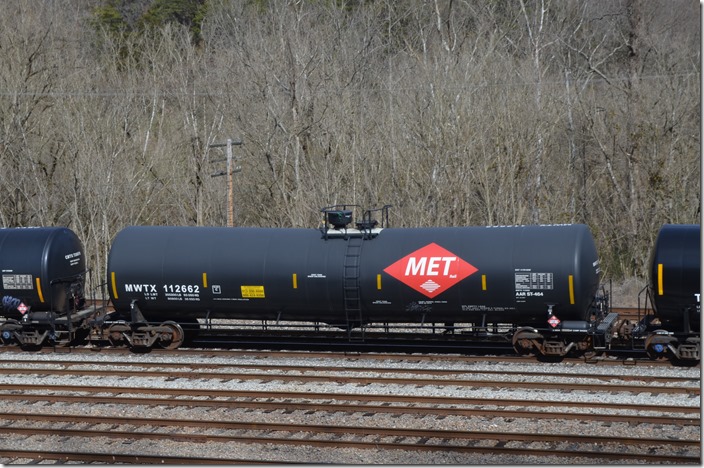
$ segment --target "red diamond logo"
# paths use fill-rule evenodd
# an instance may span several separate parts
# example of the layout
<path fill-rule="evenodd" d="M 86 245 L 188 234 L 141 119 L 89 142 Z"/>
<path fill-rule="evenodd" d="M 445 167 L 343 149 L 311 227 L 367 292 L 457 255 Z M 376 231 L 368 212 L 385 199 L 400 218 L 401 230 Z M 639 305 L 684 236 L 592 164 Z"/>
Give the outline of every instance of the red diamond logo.
<path fill-rule="evenodd" d="M 558 326 L 561 322 L 555 315 L 553 315 L 548 319 L 548 323 L 554 328 Z"/>
<path fill-rule="evenodd" d="M 410 287 L 430 298 L 435 297 L 477 271 L 478 269 L 451 252 L 436 244 L 432 243 L 415 251 L 384 269 L 385 272 Z"/>
<path fill-rule="evenodd" d="M 28 308 L 24 303 L 20 303 L 17 309 L 23 316 L 28 310 Z"/>

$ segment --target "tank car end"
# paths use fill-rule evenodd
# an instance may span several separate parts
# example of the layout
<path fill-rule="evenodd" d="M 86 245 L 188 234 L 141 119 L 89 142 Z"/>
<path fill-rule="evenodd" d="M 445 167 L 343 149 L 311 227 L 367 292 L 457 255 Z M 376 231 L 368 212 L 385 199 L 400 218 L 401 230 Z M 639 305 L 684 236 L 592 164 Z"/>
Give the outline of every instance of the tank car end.
<path fill-rule="evenodd" d="M 649 283 L 646 288 L 647 296 L 652 305 L 653 313 L 641 326 L 645 350 L 652 359 L 668 358 L 674 361 L 699 361 L 701 353 L 700 339 L 701 325 L 700 300 L 701 292 L 701 252 L 700 225 L 676 224 L 665 224 L 660 228 L 650 259 Z"/>
<path fill-rule="evenodd" d="M 82 243 L 74 232 L 65 227 L 41 227 L 37 228 L 0 228 L 0 268 L 1 272 L 0 295 L 3 304 L 0 310 L 0 343 L 5 344 L 18 344 L 24 347 L 38 347 L 48 342 L 60 346 L 74 342 L 88 334 L 87 320 L 97 312 L 97 307 L 87 307 L 84 291 L 86 274 L 85 259 Z"/>

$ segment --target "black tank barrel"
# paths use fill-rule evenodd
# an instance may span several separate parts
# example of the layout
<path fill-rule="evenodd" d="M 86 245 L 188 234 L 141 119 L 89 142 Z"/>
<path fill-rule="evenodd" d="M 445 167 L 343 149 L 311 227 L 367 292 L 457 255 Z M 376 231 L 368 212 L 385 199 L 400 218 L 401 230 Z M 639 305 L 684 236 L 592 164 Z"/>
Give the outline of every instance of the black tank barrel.
<path fill-rule="evenodd" d="M 586 320 L 599 283 L 599 263 L 592 235 L 586 225 L 549 225 L 537 226 L 426 228 L 386 228 L 357 232 L 351 229 L 325 231 L 297 228 L 127 227 L 116 235 L 109 255 L 107 277 L 112 302 L 117 310 L 127 312 L 134 300 L 149 321 L 203 317 L 316 321 L 334 324 L 384 322 L 456 322 L 519 323 L 534 322 L 543 327 L 552 313 L 560 320 Z"/>

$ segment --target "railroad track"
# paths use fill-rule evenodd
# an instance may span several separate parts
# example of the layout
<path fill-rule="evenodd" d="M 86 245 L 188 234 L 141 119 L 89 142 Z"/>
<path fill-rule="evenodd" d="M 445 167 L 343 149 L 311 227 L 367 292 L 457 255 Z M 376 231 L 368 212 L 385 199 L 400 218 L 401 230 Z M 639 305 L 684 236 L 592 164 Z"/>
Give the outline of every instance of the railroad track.
<path fill-rule="evenodd" d="M 497 399 L 487 398 L 450 398 L 434 396 L 411 396 L 395 395 L 335 393 L 333 402 L 330 393 L 296 392 L 278 392 L 273 400 L 271 392 L 256 391 L 204 390 L 174 390 L 132 387 L 105 387 L 93 386 L 86 388 L 81 386 L 40 384 L 35 386 L 21 385 L 0 385 L 0 399 L 53 403 L 122 404 L 126 405 L 215 408 L 249 408 L 267 411 L 280 410 L 323 411 L 330 413 L 343 412 L 356 412 L 448 416 L 559 419 L 658 424 L 700 425 L 699 408 L 669 405 L 613 404 L 598 402 L 568 402 L 560 404 L 553 401 Z M 660 416 L 624 414 L 624 412 L 668 413 Z M 537 410 L 537 408 L 562 407 L 556 411 Z M 124 396 L 125 395 L 156 395 L 149 397 Z M 532 408 L 526 411 L 514 408 Z M 678 416 L 673 414 L 691 415 Z"/>
<path fill-rule="evenodd" d="M 230 459 L 203 457 L 175 457 L 159 455 L 154 456 L 135 454 L 110 454 L 90 452 L 68 452 L 48 450 L 32 450 L 0 449 L 0 459 L 9 460 L 14 463 L 31 464 L 38 464 L 46 460 L 53 460 L 71 464 L 86 463 L 97 463 L 114 464 L 118 463 L 131 464 L 202 465 L 223 465 L 244 464 L 248 465 L 263 464 L 293 464 L 297 463 L 283 460 L 264 460 L 260 458 L 246 459 Z"/>
<path fill-rule="evenodd" d="M 347 354 L 323 353 L 304 353 L 276 352 L 266 353 L 232 352 L 228 350 L 220 356 L 233 357 L 244 356 L 270 359 L 274 357 L 282 358 L 303 357 L 308 360 L 319 359 L 343 359 L 350 362 L 344 366 L 326 367 L 330 371 L 382 372 L 397 374 L 410 373 L 414 374 L 421 373 L 431 375 L 443 375 L 460 374 L 464 372 L 456 370 L 423 368 L 413 367 L 420 362 L 446 362 L 451 361 L 467 363 L 486 362 L 526 362 L 522 359 L 489 358 L 483 359 L 475 357 L 472 358 L 453 356 L 460 359 L 443 359 L 437 356 L 426 355 L 418 357 L 411 357 L 399 354 L 389 355 L 362 356 L 366 361 L 370 358 L 377 360 L 394 360 L 407 363 L 408 367 L 391 369 L 384 367 L 358 366 L 353 363 L 362 355 L 351 357 Z M 156 362 L 142 361 L 134 362 L 101 360 L 92 362 L 103 366 L 124 367 L 131 367 L 177 369 L 185 367 L 182 362 Z M 570 371 L 570 376 L 598 379 L 614 380 L 613 372 L 599 374 L 591 371 L 581 374 Z M 264 360 L 260 360 L 261 364 L 239 364 L 236 369 L 257 370 L 271 370 L 272 365 L 266 364 Z M 233 365 L 204 362 L 198 365 L 198 369 L 231 369 Z M 41 362 L 44 366 L 62 366 L 66 368 L 72 365 L 64 360 L 44 358 Z M 651 381 L 662 382 L 682 382 L 691 381 L 691 378 L 653 376 Z M 301 366 L 286 365 L 276 367 L 280 370 L 292 372 L 296 371 L 305 372 L 312 370 L 309 365 Z M 548 371 L 530 371 L 527 375 L 536 376 L 549 376 L 554 374 Z M 503 375 L 505 371 L 495 371 L 484 369 L 482 375 Z M 636 380 L 637 376 L 622 375 L 622 380 Z M 204 356 L 212 353 L 200 351 L 193 354 Z M 164 355 L 175 357 L 185 353 L 179 352 L 178 354 L 167 353 Z M 91 364 L 91 360 L 83 359 L 80 364 Z M 654 363 L 662 363 L 666 361 L 654 361 Z M 18 359 L 17 364 L 24 361 Z M 570 362 L 582 362 L 578 360 Z M 614 365 L 615 361 L 609 364 Z"/>
<path fill-rule="evenodd" d="M 525 434 L 514 432 L 460 431 L 427 429 L 383 428 L 368 426 L 296 424 L 284 423 L 264 423 L 179 419 L 91 416 L 82 415 L 16 414 L 0 413 L 0 418 L 10 423 L 11 427 L 0 427 L 0 434 L 18 434 L 27 436 L 54 435 L 59 429 L 64 437 L 97 437 L 128 440 L 140 439 L 182 441 L 201 443 L 231 443 L 293 445 L 303 442 L 308 446 L 342 448 L 429 451 L 451 450 L 455 452 L 475 453 L 490 450 L 500 453 L 525 453 L 537 452 L 544 456 L 574 456 L 575 452 L 596 459 L 621 460 L 637 460 L 649 462 L 698 463 L 698 457 L 691 455 L 665 455 L 635 452 L 624 453 L 623 448 L 633 449 L 642 446 L 660 446 L 665 445 L 677 448 L 699 448 L 699 441 L 691 440 L 675 441 L 663 438 L 644 438 L 600 436 L 571 434 Z M 550 444 L 552 448 L 542 448 L 537 451 L 525 448 L 507 447 L 501 443 L 516 442 L 536 442 Z M 231 435 L 208 433 L 174 433 L 171 428 L 183 429 L 188 428 L 239 432 Z M 85 429 L 65 428 L 66 423 L 94 426 L 111 426 L 104 429 L 91 428 Z M 500 443 L 490 447 L 465 445 L 469 442 L 490 441 Z M 591 445 L 602 445 L 602 451 L 574 447 L 585 447 Z M 53 425 L 45 428 L 32 423 L 48 423 L 60 423 L 60 427 Z M 351 436 L 361 436 L 364 440 L 347 440 Z M 28 423 L 25 428 L 14 424 L 19 421 Z M 569 450 L 561 446 L 572 446 Z"/>
<path fill-rule="evenodd" d="M 536 372 L 519 371 L 513 375 L 523 379 L 527 377 L 537 379 L 530 381 L 523 380 L 514 382 L 505 379 L 495 380 L 476 378 L 477 374 L 464 371 L 453 371 L 437 369 L 360 367 L 325 367 L 322 372 L 308 366 L 296 366 L 272 364 L 242 364 L 235 366 L 224 364 L 217 367 L 225 369 L 236 367 L 238 371 L 229 370 L 225 371 L 201 370 L 214 364 L 200 364 L 191 368 L 181 363 L 158 363 L 154 364 L 92 361 L 75 364 L 60 361 L 47 361 L 44 365 L 28 367 L 24 364 L 4 365 L 0 368 L 5 375 L 22 375 L 96 377 L 131 377 L 137 374 L 143 377 L 177 379 L 235 381 L 328 382 L 363 385 L 379 384 L 386 385 L 444 386 L 494 388 L 503 388 L 517 382 L 524 388 L 537 389 L 550 389 L 566 391 L 592 391 L 598 383 L 564 382 L 551 382 L 542 379 L 552 374 L 540 371 Z M 647 384 L 625 384 L 608 382 L 612 380 L 643 380 L 636 376 L 629 377 L 600 374 L 582 374 L 564 373 L 559 378 L 578 379 L 590 379 L 598 382 L 601 391 L 662 394 L 685 394 L 700 395 L 699 379 L 673 376 L 667 377 L 653 376 Z M 512 375 L 504 370 L 482 370 L 479 377 L 499 375 L 505 377 Z M 86 365 L 97 366 L 101 369 L 84 369 Z M 389 374 L 404 374 L 400 377 L 390 377 Z M 460 376 L 456 378 L 447 377 L 448 374 Z M 680 385 L 670 385 L 673 381 Z M 352 374 L 375 374 L 371 375 L 356 375 Z"/>
<path fill-rule="evenodd" d="M 209 352 L 133 355 L 117 361 L 112 353 L 41 354 L 0 353 L 1 436 L 8 446 L 33 447 L 34 454 L 0 451 L 0 463 L 27 463 L 39 460 L 106 461 L 107 452 L 120 456 L 111 462 L 147 463 L 244 463 L 257 458 L 275 463 L 366 463 L 382 460 L 388 463 L 470 463 L 485 462 L 522 463 L 539 457 L 549 463 L 593 463 L 603 460 L 655 463 L 700 463 L 699 369 L 680 369 L 658 366 L 625 366 L 618 373 L 602 371 L 599 367 L 573 364 L 529 365 L 524 363 L 424 360 L 416 356 L 388 355 L 386 359 L 365 359 L 365 355 L 306 358 L 285 353 L 235 356 Z M 78 448 L 96 447 L 93 459 Z M 54 448 L 74 444 L 59 454 Z"/>

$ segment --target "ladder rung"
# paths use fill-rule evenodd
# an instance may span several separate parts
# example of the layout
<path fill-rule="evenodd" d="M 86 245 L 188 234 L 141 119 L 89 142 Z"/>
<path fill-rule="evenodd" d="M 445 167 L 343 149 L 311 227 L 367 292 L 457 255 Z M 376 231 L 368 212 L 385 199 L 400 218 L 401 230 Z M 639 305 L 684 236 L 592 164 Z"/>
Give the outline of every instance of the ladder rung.
<path fill-rule="evenodd" d="M 359 283 L 360 264 L 362 244 L 364 239 L 360 238 L 351 238 L 348 243 L 344 261 L 343 294 L 344 305 L 348 327 L 348 339 L 351 341 L 364 341 L 364 330 L 363 328 L 353 336 L 352 324 L 362 324 L 362 318 L 361 299 Z"/>

